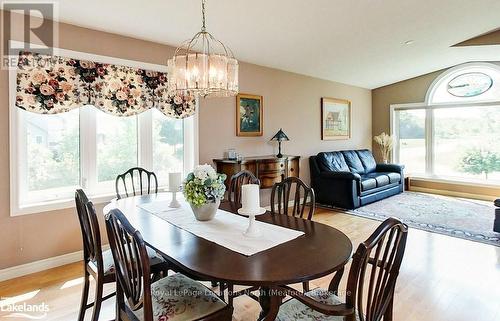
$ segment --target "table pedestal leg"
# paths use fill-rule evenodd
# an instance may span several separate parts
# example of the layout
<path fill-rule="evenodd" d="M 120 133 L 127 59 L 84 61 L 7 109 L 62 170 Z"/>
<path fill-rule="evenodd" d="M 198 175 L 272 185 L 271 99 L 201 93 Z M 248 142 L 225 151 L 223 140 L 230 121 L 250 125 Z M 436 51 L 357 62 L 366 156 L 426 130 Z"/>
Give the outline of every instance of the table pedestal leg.
<path fill-rule="evenodd" d="M 282 300 L 285 296 L 279 290 L 267 287 L 262 287 L 260 293 L 259 302 L 261 306 L 261 311 L 258 320 L 261 321 L 271 321 L 275 320 L 279 310 Z"/>

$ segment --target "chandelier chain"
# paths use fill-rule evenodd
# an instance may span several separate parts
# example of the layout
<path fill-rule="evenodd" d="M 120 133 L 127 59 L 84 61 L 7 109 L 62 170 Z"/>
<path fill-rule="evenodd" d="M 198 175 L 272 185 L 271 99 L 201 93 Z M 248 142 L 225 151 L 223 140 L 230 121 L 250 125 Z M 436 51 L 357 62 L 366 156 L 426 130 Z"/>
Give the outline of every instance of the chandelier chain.
<path fill-rule="evenodd" d="M 202 26 L 201 31 L 204 32 L 206 31 L 206 26 L 205 9 L 205 4 L 206 0 L 202 0 Z"/>

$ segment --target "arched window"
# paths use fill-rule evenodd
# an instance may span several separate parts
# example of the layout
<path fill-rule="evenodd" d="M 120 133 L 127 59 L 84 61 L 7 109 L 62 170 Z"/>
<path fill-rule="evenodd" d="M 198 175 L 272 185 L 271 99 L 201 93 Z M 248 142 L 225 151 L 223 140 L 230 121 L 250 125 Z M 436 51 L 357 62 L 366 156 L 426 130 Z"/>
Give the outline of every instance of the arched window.
<path fill-rule="evenodd" d="M 468 181 L 492 184 L 500 184 L 500 64 L 488 63 L 468 63 L 449 69 L 436 78 L 429 88 L 424 103 L 410 104 L 392 106 L 392 131 L 396 138 L 394 154 L 395 161 L 405 164 L 410 175 L 430 177 L 449 180 Z"/>
<path fill-rule="evenodd" d="M 500 101 L 500 65 L 488 63 L 468 63 L 450 69 L 442 74 L 432 83 L 427 92 L 426 101 L 429 105 L 451 104 L 460 103 L 460 104 L 469 103 Z"/>

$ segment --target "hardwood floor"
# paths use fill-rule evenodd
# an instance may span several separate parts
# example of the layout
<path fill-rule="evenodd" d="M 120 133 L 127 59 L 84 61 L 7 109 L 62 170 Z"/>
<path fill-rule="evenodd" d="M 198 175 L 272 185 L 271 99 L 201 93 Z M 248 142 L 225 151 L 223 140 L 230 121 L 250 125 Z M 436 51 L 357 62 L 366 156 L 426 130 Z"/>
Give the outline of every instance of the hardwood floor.
<path fill-rule="evenodd" d="M 415 321 L 462 321 L 466 320 L 489 321 L 500 320 L 500 247 L 493 246 L 413 229 L 409 233 L 407 248 L 396 290 L 394 320 Z M 11 302 L 34 304 L 47 303 L 50 309 L 45 320 L 68 321 L 76 320 L 80 300 L 81 282 L 81 264 L 76 263 L 0 283 L 0 308 Z M 355 246 L 365 239 L 380 222 L 318 208 L 314 220 L 336 227 L 348 235 Z M 256 320 L 259 310 L 258 304 L 246 296 L 235 299 L 234 320 Z M 114 298 L 104 303 L 100 320 L 109 320 L 114 318 Z M 327 287 L 330 276 L 311 282 L 311 286 Z M 9 312 L 0 310 L 0 319 L 5 320 L 24 320 L 19 318 L 8 317 Z M 106 286 L 106 294 L 113 290 L 113 286 Z M 345 274 L 340 289 L 345 288 Z M 91 312 L 89 311 L 85 320 L 89 320 Z"/>

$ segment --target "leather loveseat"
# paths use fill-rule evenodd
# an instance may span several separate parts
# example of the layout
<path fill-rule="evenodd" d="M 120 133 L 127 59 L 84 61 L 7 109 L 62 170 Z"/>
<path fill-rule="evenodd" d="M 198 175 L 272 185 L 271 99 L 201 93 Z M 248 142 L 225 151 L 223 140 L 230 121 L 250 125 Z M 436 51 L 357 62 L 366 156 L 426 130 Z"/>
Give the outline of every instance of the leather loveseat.
<path fill-rule="evenodd" d="M 316 196 L 316 202 L 326 205 L 348 209 L 353 209 L 388 197 L 403 192 L 404 188 L 404 179 L 403 170 L 404 166 L 395 164 L 377 164 L 370 150 L 365 149 L 361 150 L 351 150 L 328 152 L 322 152 L 315 156 L 310 157 L 311 184 L 314 189 Z"/>

